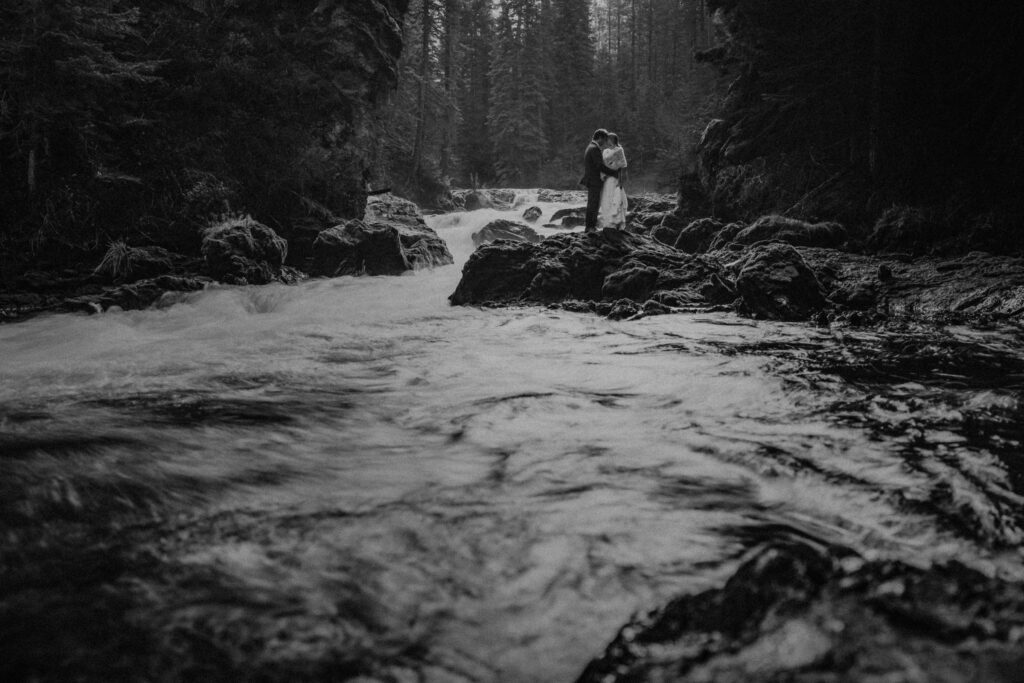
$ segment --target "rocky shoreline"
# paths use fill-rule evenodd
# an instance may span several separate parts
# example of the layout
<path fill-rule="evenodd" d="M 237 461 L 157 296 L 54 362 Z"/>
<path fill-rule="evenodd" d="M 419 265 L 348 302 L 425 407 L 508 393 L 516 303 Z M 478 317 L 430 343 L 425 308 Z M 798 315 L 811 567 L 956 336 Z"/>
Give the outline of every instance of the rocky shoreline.
<path fill-rule="evenodd" d="M 426 224 L 417 206 L 411 202 L 389 194 L 368 198 L 363 218 L 346 221 L 321 230 L 306 243 L 289 243 L 273 229 L 248 217 L 235 217 L 211 225 L 202 231 L 200 254 L 191 256 L 169 252 L 162 247 L 113 244 L 97 266 L 27 271 L 14 281 L 12 289 L 0 293 L 0 322 L 17 322 L 45 312 L 73 312 L 96 313 L 114 310 L 132 310 L 172 304 L 188 293 L 219 285 L 293 284 L 313 276 L 331 277 L 350 274 L 397 275 L 405 271 L 453 263 L 445 242 Z M 289 250 L 297 247 L 305 257 L 298 260 L 298 265 L 289 265 Z"/>
<path fill-rule="evenodd" d="M 632 198 L 627 229 L 557 235 L 538 243 L 515 234 L 528 226 L 503 225 L 503 239 L 481 247 L 467 263 L 451 302 L 457 305 L 541 304 L 578 311 L 588 311 L 618 319 L 685 311 L 728 309 L 751 318 L 863 325 L 896 322 L 989 324 L 995 322 L 1019 322 L 1024 314 L 1024 259 L 970 250 L 970 243 L 930 243 L 921 216 L 909 209 L 889 211 L 868 235 L 855 235 L 837 223 L 813 223 L 780 216 L 764 216 L 751 223 L 725 223 L 709 217 L 686 217 L 676 207 L 665 209 L 670 198 Z M 581 208 L 560 212 L 565 227 L 576 225 Z"/>

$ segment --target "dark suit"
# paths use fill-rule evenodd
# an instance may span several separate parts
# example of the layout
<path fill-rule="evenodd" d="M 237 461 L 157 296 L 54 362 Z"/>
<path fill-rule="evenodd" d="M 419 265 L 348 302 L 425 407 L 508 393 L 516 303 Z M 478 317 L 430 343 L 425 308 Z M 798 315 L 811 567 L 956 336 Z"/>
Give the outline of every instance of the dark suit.
<path fill-rule="evenodd" d="M 588 198 L 585 219 L 585 231 L 589 232 L 596 229 L 597 219 L 603 183 L 601 173 L 617 177 L 619 172 L 604 165 L 602 151 L 596 141 L 591 141 L 585 150 L 584 162 L 585 170 L 579 184 L 586 186 L 588 193 Z"/>

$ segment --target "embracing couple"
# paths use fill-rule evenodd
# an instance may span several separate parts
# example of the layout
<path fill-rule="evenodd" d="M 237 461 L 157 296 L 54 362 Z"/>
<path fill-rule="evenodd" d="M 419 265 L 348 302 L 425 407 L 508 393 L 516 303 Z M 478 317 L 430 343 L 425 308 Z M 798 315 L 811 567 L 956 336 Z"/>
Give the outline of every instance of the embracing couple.
<path fill-rule="evenodd" d="M 597 129 L 585 152 L 584 162 L 585 168 L 584 174 L 579 183 L 587 188 L 588 198 L 585 219 L 585 232 L 595 231 L 598 227 L 624 229 L 626 220 L 627 198 L 619 182 L 619 172 L 627 166 L 624 152 L 618 141 L 618 136 L 603 129 Z"/>

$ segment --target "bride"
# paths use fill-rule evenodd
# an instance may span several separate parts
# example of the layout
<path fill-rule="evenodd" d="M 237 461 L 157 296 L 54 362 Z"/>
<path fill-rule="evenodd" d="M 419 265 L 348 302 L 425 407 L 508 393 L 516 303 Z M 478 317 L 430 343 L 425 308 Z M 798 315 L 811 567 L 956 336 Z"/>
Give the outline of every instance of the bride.
<path fill-rule="evenodd" d="M 618 178 L 611 176 L 605 176 L 601 193 L 598 224 L 600 228 L 611 228 L 624 229 L 626 221 L 627 197 L 621 186 Z M 618 144 L 618 136 L 614 133 L 609 133 L 607 146 L 602 153 L 604 165 L 615 170 L 626 169 L 627 164 L 623 148 Z"/>

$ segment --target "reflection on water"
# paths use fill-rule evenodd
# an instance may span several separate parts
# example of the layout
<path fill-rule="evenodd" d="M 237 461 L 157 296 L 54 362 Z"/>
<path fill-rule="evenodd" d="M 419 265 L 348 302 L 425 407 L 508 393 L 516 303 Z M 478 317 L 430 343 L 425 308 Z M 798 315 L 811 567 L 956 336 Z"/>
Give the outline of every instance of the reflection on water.
<path fill-rule="evenodd" d="M 443 681 L 571 681 L 633 612 L 721 582 L 745 550 L 781 535 L 823 539 L 871 556 L 891 556 L 917 563 L 952 557 L 1011 575 L 1020 571 L 1023 341 L 1015 331 L 848 332 L 742 320 L 727 314 L 666 316 L 625 323 L 540 308 L 485 310 L 448 307 L 461 265 L 396 277 L 340 278 L 287 286 L 208 289 L 162 309 L 88 316 L 58 315 L 0 328 L 0 512 L 3 522 L 0 625 L 8 635 L 8 672 L 74 671 L 86 678 L 149 667 L 172 678 L 352 678 Z M 503 212 L 487 210 L 429 218 L 461 264 L 473 249 L 469 234 Z M 51 656 L 57 646 L 73 652 L 56 665 Z"/>

